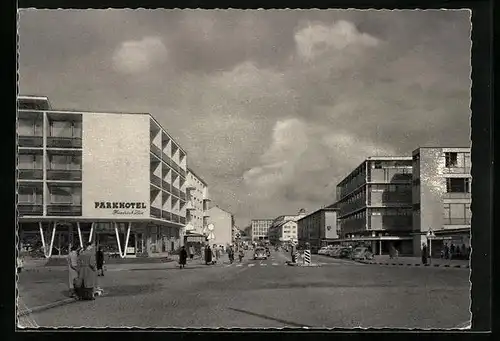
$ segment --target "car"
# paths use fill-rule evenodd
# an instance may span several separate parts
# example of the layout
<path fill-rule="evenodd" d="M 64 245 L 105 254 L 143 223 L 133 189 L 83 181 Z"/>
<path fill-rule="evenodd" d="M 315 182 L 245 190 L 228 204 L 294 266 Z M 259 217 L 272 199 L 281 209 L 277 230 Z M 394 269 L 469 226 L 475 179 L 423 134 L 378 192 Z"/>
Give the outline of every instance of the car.
<path fill-rule="evenodd" d="M 373 253 L 365 247 L 356 247 L 352 252 L 351 258 L 354 260 L 369 260 L 373 259 Z"/>
<path fill-rule="evenodd" d="M 327 251 L 327 255 L 331 257 L 337 257 L 339 252 L 340 252 L 341 248 L 342 247 L 336 246 L 332 248 Z"/>
<path fill-rule="evenodd" d="M 266 252 L 265 248 L 261 247 L 256 247 L 254 251 L 254 260 L 261 259 L 267 260 L 268 256 Z"/>
<path fill-rule="evenodd" d="M 336 257 L 339 258 L 351 258 L 352 253 L 352 249 L 350 248 L 341 248 Z"/>
<path fill-rule="evenodd" d="M 267 247 L 265 249 L 267 257 L 270 257 L 271 255 L 270 249 Z"/>
<path fill-rule="evenodd" d="M 318 255 L 327 255 L 327 254 L 329 250 L 329 248 L 327 247 L 323 247 L 318 250 Z"/>

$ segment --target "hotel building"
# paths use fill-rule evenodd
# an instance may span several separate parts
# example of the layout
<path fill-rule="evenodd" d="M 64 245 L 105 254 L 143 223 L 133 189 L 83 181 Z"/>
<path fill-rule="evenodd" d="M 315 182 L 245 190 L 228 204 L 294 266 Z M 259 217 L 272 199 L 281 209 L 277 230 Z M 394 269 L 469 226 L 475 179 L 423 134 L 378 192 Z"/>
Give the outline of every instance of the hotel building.
<path fill-rule="evenodd" d="M 361 242 L 371 247 L 374 253 L 379 254 L 388 253 L 391 245 L 397 248 L 401 254 L 412 254 L 412 238 L 409 234 L 412 230 L 412 157 L 371 157 L 366 160 L 337 185 L 337 202 L 331 206 L 339 209 L 338 218 L 340 230 L 340 242 L 359 243 Z"/>
<path fill-rule="evenodd" d="M 19 96 L 18 103 L 17 139 L 18 144 L 17 177 L 18 190 L 17 203 L 20 244 L 41 244 L 46 257 L 67 254 L 70 245 L 94 241 L 107 251 L 123 258 L 130 256 L 156 256 L 181 246 L 186 223 L 187 197 L 187 153 L 149 113 L 106 113 L 59 110 L 52 109 L 47 97 Z"/>
<path fill-rule="evenodd" d="M 318 249 L 331 243 L 338 241 L 340 230 L 337 224 L 337 216 L 338 210 L 334 208 L 321 208 L 297 221 L 298 227 L 298 236 L 297 236 L 299 245 L 304 245 L 308 242 L 312 249 Z"/>
<path fill-rule="evenodd" d="M 432 238 L 432 255 L 438 255 L 444 243 L 453 244 L 460 247 L 470 245 L 471 213 L 471 148 L 419 148 L 413 151 L 413 193 L 412 197 L 413 211 L 413 218 L 414 246 L 415 254 L 419 254 L 422 243 L 428 243 L 427 233 L 430 229 L 436 235 Z"/>
<path fill-rule="evenodd" d="M 186 212 L 186 231 L 195 234 L 202 234 L 204 229 L 208 224 L 209 212 L 208 214 L 210 199 L 208 193 L 208 184 L 190 168 L 187 168 L 187 180 L 186 193 L 187 197 Z"/>
<path fill-rule="evenodd" d="M 251 239 L 252 241 L 259 240 L 267 240 L 269 239 L 268 232 L 269 234 L 269 229 L 273 223 L 274 219 L 252 219 L 251 222 L 250 233 L 251 231 Z"/>

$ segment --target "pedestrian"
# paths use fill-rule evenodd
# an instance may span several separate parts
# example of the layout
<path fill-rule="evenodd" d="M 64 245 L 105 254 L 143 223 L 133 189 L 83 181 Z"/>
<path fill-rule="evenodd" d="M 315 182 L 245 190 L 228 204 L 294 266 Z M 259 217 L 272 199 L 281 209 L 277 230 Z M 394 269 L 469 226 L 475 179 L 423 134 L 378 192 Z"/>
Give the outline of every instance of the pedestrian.
<path fill-rule="evenodd" d="M 78 252 L 77 254 L 78 247 L 76 246 L 72 246 L 67 258 L 68 263 L 69 281 L 69 296 L 71 297 L 75 297 L 76 293 L 75 288 L 75 282 L 78 277 Z"/>
<path fill-rule="evenodd" d="M 195 246 L 191 245 L 189 247 L 189 256 L 191 260 L 193 260 L 195 252 L 194 247 Z"/>
<path fill-rule="evenodd" d="M 205 248 L 205 261 L 206 265 L 210 265 L 212 262 L 212 251 L 209 245 L 208 244 Z"/>
<path fill-rule="evenodd" d="M 229 260 L 231 264 L 234 262 L 234 251 L 232 246 L 231 245 L 228 249 L 228 254 Z"/>
<path fill-rule="evenodd" d="M 422 256 L 421 254 L 422 260 L 422 264 L 426 265 L 427 263 L 428 254 L 427 251 L 427 247 L 425 243 L 422 243 Z"/>
<path fill-rule="evenodd" d="M 452 243 L 450 247 L 450 255 L 449 259 L 452 260 L 455 255 L 455 247 L 453 243 Z"/>
<path fill-rule="evenodd" d="M 186 252 L 185 246 L 182 246 L 180 251 L 179 254 L 179 265 L 182 270 L 185 267 L 188 255 L 187 254 L 187 250 Z"/>
<path fill-rule="evenodd" d="M 219 260 L 221 256 L 221 246 L 217 246 L 216 251 L 215 249 L 216 255 L 216 261 L 220 261 Z"/>
<path fill-rule="evenodd" d="M 449 250 L 450 252 L 449 247 L 447 243 L 444 246 L 444 259 L 448 259 L 449 257 Z"/>
<path fill-rule="evenodd" d="M 102 250 L 102 247 L 99 247 L 97 252 L 96 253 L 96 260 L 97 272 L 97 276 L 104 276 L 103 263 L 104 265 L 104 254 Z"/>
<path fill-rule="evenodd" d="M 242 249 L 240 249 L 239 252 L 239 261 L 241 264 L 243 257 L 244 259 L 244 253 Z"/>
<path fill-rule="evenodd" d="M 92 245 L 89 241 L 86 246 L 85 250 L 80 253 L 78 260 L 78 271 L 77 286 L 77 294 L 80 299 L 87 300 L 94 300 L 94 288 L 96 284 L 96 271 L 97 267 L 95 253 Z"/>
<path fill-rule="evenodd" d="M 461 256 L 464 258 L 462 259 L 466 259 L 466 249 L 465 244 L 462 244 L 461 249 Z"/>
<path fill-rule="evenodd" d="M 217 261 L 216 253 L 217 247 L 216 243 L 215 245 L 214 243 L 213 246 L 211 250 L 212 250 L 212 265 L 216 263 Z"/>

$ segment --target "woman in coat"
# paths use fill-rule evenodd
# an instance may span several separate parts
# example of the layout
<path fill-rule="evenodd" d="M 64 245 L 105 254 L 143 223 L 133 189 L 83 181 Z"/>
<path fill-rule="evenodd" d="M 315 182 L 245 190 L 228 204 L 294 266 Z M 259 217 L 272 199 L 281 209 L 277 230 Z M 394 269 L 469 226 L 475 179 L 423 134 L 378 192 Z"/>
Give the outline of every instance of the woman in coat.
<path fill-rule="evenodd" d="M 185 267 L 188 255 L 187 254 L 187 250 L 186 252 L 185 246 L 182 246 L 180 251 L 179 254 L 179 265 L 181 269 Z"/>
<path fill-rule="evenodd" d="M 74 297 L 75 295 L 75 282 L 78 277 L 78 255 L 77 251 L 78 247 L 76 246 L 72 246 L 67 258 L 68 263 L 69 281 L 68 286 L 69 284 L 69 291 L 70 297 Z"/>
<path fill-rule="evenodd" d="M 78 263 L 79 267 L 77 284 L 79 296 L 80 299 L 89 300 L 94 300 L 94 288 L 96 284 L 96 275 L 97 267 L 95 253 L 91 243 L 87 243 L 87 248 L 80 254 Z"/>
<path fill-rule="evenodd" d="M 207 245 L 205 249 L 205 259 L 206 265 L 208 265 L 212 263 L 212 251 L 209 245 Z"/>

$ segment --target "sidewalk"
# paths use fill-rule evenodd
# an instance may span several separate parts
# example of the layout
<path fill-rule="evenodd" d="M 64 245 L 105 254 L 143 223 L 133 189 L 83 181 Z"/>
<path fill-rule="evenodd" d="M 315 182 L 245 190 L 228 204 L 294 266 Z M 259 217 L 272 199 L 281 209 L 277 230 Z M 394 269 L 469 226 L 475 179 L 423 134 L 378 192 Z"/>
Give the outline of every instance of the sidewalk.
<path fill-rule="evenodd" d="M 400 256 L 400 257 L 391 259 L 388 255 L 381 255 L 379 256 L 374 256 L 374 260 L 363 260 L 358 262 L 369 264 L 387 265 L 398 266 L 423 266 L 442 267 L 465 268 L 469 268 L 470 266 L 468 260 L 450 260 L 438 258 L 432 258 L 429 265 L 429 259 L 427 265 L 423 265 L 420 257 L 414 257 Z"/>

